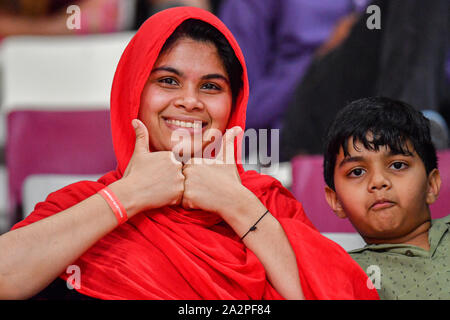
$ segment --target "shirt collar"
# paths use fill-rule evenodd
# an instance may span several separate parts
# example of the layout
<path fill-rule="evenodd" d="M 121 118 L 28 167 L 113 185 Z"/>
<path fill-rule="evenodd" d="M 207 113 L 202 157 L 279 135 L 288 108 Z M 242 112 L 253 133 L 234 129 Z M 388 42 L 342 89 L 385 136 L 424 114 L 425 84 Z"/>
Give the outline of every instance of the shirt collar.
<path fill-rule="evenodd" d="M 432 224 L 429 230 L 429 236 L 430 250 L 428 251 L 416 246 L 404 244 L 369 244 L 361 248 L 349 251 L 349 253 L 361 253 L 365 251 L 387 252 L 403 254 L 410 256 L 424 256 L 424 255 L 432 257 L 446 232 L 450 232 L 450 215 L 446 216 L 447 217 L 432 220 Z"/>

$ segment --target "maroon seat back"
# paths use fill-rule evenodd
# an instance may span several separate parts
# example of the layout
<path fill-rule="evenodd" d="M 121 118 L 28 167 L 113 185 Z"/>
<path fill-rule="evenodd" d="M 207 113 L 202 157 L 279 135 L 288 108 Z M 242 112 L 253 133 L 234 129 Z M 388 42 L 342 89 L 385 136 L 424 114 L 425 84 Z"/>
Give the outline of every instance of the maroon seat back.
<path fill-rule="evenodd" d="M 302 156 L 295 157 L 291 162 L 292 166 L 292 183 L 291 190 L 293 194 L 302 204 L 308 217 L 317 229 L 321 232 L 356 232 L 348 219 L 341 219 L 336 216 L 331 209 L 325 199 L 325 184 L 322 171 L 323 160 L 323 156 Z"/>
<path fill-rule="evenodd" d="M 430 206 L 431 214 L 432 218 L 435 219 L 447 216 L 450 212 L 450 150 L 445 150 L 437 152 L 438 158 L 438 167 L 440 172 L 441 178 L 442 183 L 439 197 L 435 203 Z"/>
<path fill-rule="evenodd" d="M 17 110 L 8 114 L 7 119 L 6 163 L 8 171 L 8 188 L 10 213 L 15 213 L 22 200 L 22 185 L 27 176 L 34 174 L 100 174 L 114 169 L 116 165 L 111 136 L 109 110 L 89 111 L 37 111 Z"/>

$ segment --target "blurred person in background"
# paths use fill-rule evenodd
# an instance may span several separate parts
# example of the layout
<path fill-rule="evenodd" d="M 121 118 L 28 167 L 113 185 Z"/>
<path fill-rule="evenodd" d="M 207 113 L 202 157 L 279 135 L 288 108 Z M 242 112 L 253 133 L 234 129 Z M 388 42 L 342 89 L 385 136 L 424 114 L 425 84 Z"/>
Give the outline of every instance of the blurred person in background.
<path fill-rule="evenodd" d="M 296 88 L 312 60 L 316 50 L 324 53 L 335 47 L 347 35 L 349 27 L 355 22 L 355 12 L 359 10 L 366 1 L 338 0 L 324 0 L 320 1 L 312 0 L 223 0 L 219 10 L 219 16 L 231 30 L 241 45 L 248 64 L 249 81 L 252 94 L 248 104 L 246 124 L 248 128 L 255 128 L 280 129 L 282 125 L 282 117 Z M 339 31 L 333 33 L 334 27 Z"/>
<path fill-rule="evenodd" d="M 215 7 L 211 5 L 210 0 L 19 0 L 0 0 L 0 39 L 7 36 L 20 35 L 62 35 L 77 34 L 104 33 L 137 29 L 143 21 L 153 14 L 164 9 L 177 6 L 196 6 L 210 11 Z M 71 29 L 67 27 L 67 20 L 72 12 L 67 9 L 72 5 L 76 5 L 80 7 L 81 29 Z M 215 6 L 219 0 L 212 0 Z"/>
<path fill-rule="evenodd" d="M 281 158 L 286 160 L 300 154 L 322 154 L 323 138 L 326 129 L 340 109 L 349 102 L 366 96 L 384 96 L 403 101 L 415 106 L 431 121 L 431 131 L 433 143 L 437 149 L 448 149 L 448 128 L 445 118 L 449 115 L 450 57 L 448 48 L 450 32 L 450 23 L 449 0 L 438 0 L 427 2 L 416 0 L 392 1 L 380 0 L 370 3 L 379 7 L 380 17 L 380 28 L 369 29 L 368 24 L 369 14 L 363 14 L 356 20 L 346 25 L 344 30 L 335 29 L 334 34 L 339 41 L 325 50 L 318 50 L 294 94 L 284 115 L 280 142 Z M 339 34 L 348 34 L 344 38 Z"/>
<path fill-rule="evenodd" d="M 136 13 L 135 18 L 134 29 L 138 29 L 143 22 L 150 16 L 158 12 L 168 8 L 180 6 L 189 6 L 198 7 L 216 14 L 219 6 L 221 2 L 227 0 L 136 0 Z"/>
<path fill-rule="evenodd" d="M 236 0 L 223 0 L 219 9 L 218 14 L 235 35 L 241 45 L 248 64 L 249 81 L 252 94 L 248 104 L 246 124 L 248 128 L 261 129 L 268 129 L 268 150 L 258 149 L 253 149 L 246 145 L 245 157 L 252 160 L 257 155 L 267 153 L 278 152 L 279 148 L 271 145 L 278 142 L 277 130 L 282 128 L 282 120 L 296 87 L 299 85 L 316 52 L 326 53 L 336 46 L 347 36 L 349 28 L 356 19 L 356 14 L 367 1 L 345 0 L 325 0 L 321 1 L 309 0 L 248 0 L 244 1 Z M 260 157 L 257 166 L 266 167 Z M 281 152 L 279 159 L 285 161 Z"/>
<path fill-rule="evenodd" d="M 81 33 L 99 33 L 119 31 L 128 27 L 120 20 L 127 6 L 127 0 L 29 0 L 22 0 L 18 1 L 6 0 L 0 0 L 0 37 L 19 35 L 63 35 Z M 67 20 L 71 13 L 66 11 L 70 5 L 75 5 L 79 6 L 80 10 L 81 29 L 71 29 L 67 27 Z"/>

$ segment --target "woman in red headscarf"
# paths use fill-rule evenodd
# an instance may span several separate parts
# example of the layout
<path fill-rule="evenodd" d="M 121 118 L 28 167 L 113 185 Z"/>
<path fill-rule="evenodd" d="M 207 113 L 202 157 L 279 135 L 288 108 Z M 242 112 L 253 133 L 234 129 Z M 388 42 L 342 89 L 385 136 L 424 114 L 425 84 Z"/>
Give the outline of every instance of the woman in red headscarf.
<path fill-rule="evenodd" d="M 111 94 L 111 114 L 113 141 L 119 167 L 95 182 L 84 181 L 73 184 L 51 194 L 29 216 L 0 238 L 0 298 L 25 298 L 33 296 L 63 279 L 72 283 L 79 297 L 107 299 L 378 299 L 376 290 L 368 288 L 366 275 L 341 247 L 322 236 L 307 219 L 299 202 L 275 179 L 250 171 L 244 172 L 240 160 L 240 148 L 235 138 L 245 127 L 245 110 L 249 91 L 244 59 L 236 41 L 221 21 L 211 14 L 200 9 L 183 7 L 166 10 L 151 17 L 142 26 L 126 48 L 116 71 Z M 173 137 L 180 130 L 185 130 L 189 147 L 182 154 L 193 158 L 182 162 L 171 152 L 179 145 Z M 194 156 L 209 150 L 208 162 L 197 162 Z M 210 132 L 224 133 L 221 145 L 216 135 L 212 143 Z M 202 139 L 200 144 L 191 141 L 199 132 Z M 79 271 L 78 282 L 72 275 L 73 270 Z"/>

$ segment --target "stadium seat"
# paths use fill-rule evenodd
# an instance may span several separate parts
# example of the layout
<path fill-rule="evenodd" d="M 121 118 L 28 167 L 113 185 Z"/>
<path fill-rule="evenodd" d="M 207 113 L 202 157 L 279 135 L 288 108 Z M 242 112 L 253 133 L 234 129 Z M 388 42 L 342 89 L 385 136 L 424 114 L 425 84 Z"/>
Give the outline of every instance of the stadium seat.
<path fill-rule="evenodd" d="M 431 214 L 432 218 L 435 219 L 444 217 L 450 214 L 450 150 L 442 150 L 437 152 L 438 158 L 438 166 L 440 173 L 442 183 L 439 197 L 435 203 L 430 206 Z"/>
<path fill-rule="evenodd" d="M 341 219 L 335 216 L 335 215 L 326 202 L 324 189 L 325 185 L 322 168 L 323 157 L 318 155 L 316 156 L 306 156 L 300 155 L 291 160 L 292 170 L 292 183 L 291 190 L 294 196 L 302 203 L 306 213 L 312 222 L 320 232 L 327 233 L 334 233 L 338 232 L 349 233 L 354 233 L 355 231 L 353 227 L 347 219 Z"/>
<path fill-rule="evenodd" d="M 109 108 L 110 90 L 116 66 L 126 45 L 134 33 L 127 32 L 103 35 L 69 36 L 23 36 L 9 37 L 3 40 L 0 47 L 2 68 L 2 108 L 4 112 L 21 109 L 58 110 L 62 108 L 86 109 Z"/>
<path fill-rule="evenodd" d="M 98 174 L 113 170 L 116 166 L 116 162 L 111 139 L 109 115 L 108 110 L 90 111 L 26 111 L 22 110 L 8 113 L 8 136 L 6 157 L 8 170 L 9 202 L 15 211 L 22 201 L 22 186 L 27 176 L 35 174 L 59 174 L 63 175 L 84 174 Z"/>
<path fill-rule="evenodd" d="M 22 197 L 23 213 L 23 219 L 34 210 L 34 206 L 39 202 L 44 201 L 49 194 L 75 182 L 86 180 L 95 181 L 101 176 L 99 175 L 70 175 L 48 174 L 40 174 L 36 175 L 31 175 L 26 178 L 23 184 Z"/>
<path fill-rule="evenodd" d="M 332 233 L 324 232 L 326 233 L 322 233 L 322 235 L 339 244 L 344 250 L 348 251 L 360 248 L 365 246 L 366 244 L 362 237 L 357 233 L 355 232 L 348 233 L 346 232 L 338 232 Z"/>
<path fill-rule="evenodd" d="M 109 111 L 109 99 L 111 86 L 116 66 L 125 47 L 133 34 L 128 32 L 104 35 L 34 37 L 30 36 L 11 37 L 4 40 L 1 45 L 2 69 L 2 110 L 6 115 L 7 132 L 6 141 L 6 164 L 8 172 L 8 202 L 12 223 L 18 219 L 18 209 L 22 204 L 23 183 L 29 175 L 38 174 L 83 175 L 100 175 L 115 168 L 116 162 L 111 139 Z M 35 199 L 28 191 L 28 199 Z M 34 188 L 35 192 L 39 193 L 39 188 Z"/>

